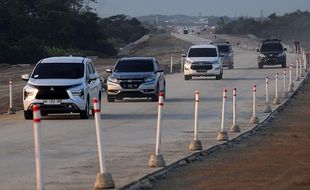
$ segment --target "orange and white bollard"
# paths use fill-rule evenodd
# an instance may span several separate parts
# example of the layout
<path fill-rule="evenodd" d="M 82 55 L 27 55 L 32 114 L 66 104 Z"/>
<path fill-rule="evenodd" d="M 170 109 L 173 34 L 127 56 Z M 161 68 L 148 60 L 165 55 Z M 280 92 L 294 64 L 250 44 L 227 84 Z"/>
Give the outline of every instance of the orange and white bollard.
<path fill-rule="evenodd" d="M 253 113 L 251 118 L 250 119 L 249 124 L 258 124 L 259 122 L 258 117 L 256 115 L 256 85 L 254 85 L 253 88 Z"/>
<path fill-rule="evenodd" d="M 171 55 L 170 64 L 170 73 L 173 73 L 173 57 Z"/>
<path fill-rule="evenodd" d="M 237 90 L 235 87 L 233 90 L 233 122 L 231 128 L 230 127 L 230 132 L 240 132 L 240 128 L 239 126 L 236 122 L 236 109 L 237 105 L 236 107 Z"/>
<path fill-rule="evenodd" d="M 202 150 L 202 146 L 201 142 L 198 138 L 199 128 L 199 123 L 198 125 L 199 119 L 199 93 L 198 89 L 195 93 L 195 107 L 194 124 L 194 137 L 189 146 L 189 149 L 192 151 L 198 150 Z"/>
<path fill-rule="evenodd" d="M 41 122 L 41 116 L 40 109 L 38 105 L 35 105 L 32 107 L 33 111 L 33 117 L 34 137 L 35 155 L 36 175 L 36 190 L 43 190 L 45 189 L 44 184 L 43 162 L 42 161 L 42 141 Z"/>
<path fill-rule="evenodd" d="M 303 63 L 304 65 L 302 57 L 299 58 L 300 67 L 298 68 L 300 68 L 299 73 L 300 73 L 300 77 L 304 77 L 303 70 Z"/>
<path fill-rule="evenodd" d="M 280 101 L 278 97 L 278 73 L 276 73 L 275 89 L 275 97 L 273 101 L 273 104 L 276 105 L 280 104 Z"/>
<path fill-rule="evenodd" d="M 13 91 L 12 87 L 13 83 L 11 79 L 9 82 L 9 108 L 7 114 L 15 114 L 15 109 L 13 107 Z"/>
<path fill-rule="evenodd" d="M 223 91 L 223 95 L 222 110 L 222 114 L 221 123 L 220 130 L 217 135 L 217 140 L 220 141 L 228 141 L 228 135 L 224 128 L 225 116 L 225 106 L 227 98 L 227 89 L 224 89 Z"/>
<path fill-rule="evenodd" d="M 270 113 L 272 111 L 271 107 L 269 103 L 269 77 L 266 77 L 265 82 L 266 80 L 266 86 L 265 84 L 266 89 L 265 93 L 266 91 L 265 97 L 266 95 L 266 100 L 264 106 L 264 113 Z"/>
<path fill-rule="evenodd" d="M 149 167 L 163 167 L 166 165 L 162 154 L 161 153 L 160 149 L 161 145 L 161 131 L 162 115 L 162 111 L 164 104 L 164 93 L 162 92 L 160 92 L 158 104 L 158 115 L 157 126 L 156 141 L 155 154 L 151 154 L 150 158 L 149 163 L 148 162 Z"/>
<path fill-rule="evenodd" d="M 292 69 L 293 71 L 292 63 L 289 68 L 289 81 L 288 92 L 293 92 L 294 90 L 294 85 L 292 79 Z"/>
<path fill-rule="evenodd" d="M 284 98 L 288 98 L 288 94 L 286 86 L 286 71 L 284 68 L 283 73 L 283 93 L 282 97 Z"/>
<path fill-rule="evenodd" d="M 105 154 L 105 149 L 102 132 L 102 125 L 101 116 L 100 103 L 97 98 L 93 98 L 94 110 L 95 117 L 96 131 L 97 141 L 98 153 L 100 169 L 100 173 L 97 174 L 95 183 L 94 188 L 97 189 L 109 189 L 114 188 L 114 181 L 111 174 L 107 170 Z"/>
<path fill-rule="evenodd" d="M 295 81 L 300 81 L 299 70 L 299 61 L 300 60 L 296 59 L 296 76 Z"/>

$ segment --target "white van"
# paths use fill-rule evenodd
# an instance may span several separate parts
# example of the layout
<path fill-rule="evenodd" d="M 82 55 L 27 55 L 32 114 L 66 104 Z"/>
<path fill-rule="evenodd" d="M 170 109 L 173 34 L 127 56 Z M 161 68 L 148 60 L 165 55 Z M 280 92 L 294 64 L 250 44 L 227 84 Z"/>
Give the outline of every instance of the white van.
<path fill-rule="evenodd" d="M 218 50 L 217 46 L 211 45 L 194 45 L 189 48 L 185 61 L 184 68 L 184 79 L 187 80 L 192 79 L 193 75 L 194 77 L 209 76 L 215 76 L 217 81 L 218 80 L 222 79 L 223 73 L 223 66 Z"/>

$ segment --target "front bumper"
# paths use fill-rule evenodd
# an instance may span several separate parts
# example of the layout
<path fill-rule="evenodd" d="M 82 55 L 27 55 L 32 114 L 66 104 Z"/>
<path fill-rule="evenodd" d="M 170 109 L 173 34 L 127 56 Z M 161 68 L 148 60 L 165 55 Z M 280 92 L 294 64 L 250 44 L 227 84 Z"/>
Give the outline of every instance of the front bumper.
<path fill-rule="evenodd" d="M 258 64 L 265 65 L 274 65 L 285 64 L 286 62 L 286 58 L 279 57 L 273 58 L 263 58 L 259 57 L 258 60 Z"/>
<path fill-rule="evenodd" d="M 136 88 L 134 85 L 133 88 L 123 88 L 120 84 L 116 83 L 113 83 L 108 81 L 107 84 L 107 94 L 114 97 L 119 98 L 123 98 L 128 97 L 132 98 L 139 97 L 150 97 L 157 93 L 157 84 L 154 80 L 154 82 L 144 83 L 141 84 Z"/>
<path fill-rule="evenodd" d="M 33 105 L 39 105 L 42 112 L 51 113 L 77 113 L 83 110 L 85 110 L 86 104 L 86 100 L 79 97 L 72 97 L 72 95 L 71 94 L 69 99 L 59 99 L 60 103 L 56 104 L 49 104 L 45 103 L 45 100 L 41 99 L 37 99 L 33 98 L 36 96 L 31 97 L 31 96 L 26 98 L 23 103 L 24 109 L 24 111 L 31 110 Z"/>
<path fill-rule="evenodd" d="M 190 65 L 184 67 L 184 75 L 189 76 L 217 76 L 221 74 L 221 69 L 220 64 L 213 64 L 211 69 L 205 69 L 207 70 L 201 69 L 202 70 L 198 69 L 192 69 Z"/>

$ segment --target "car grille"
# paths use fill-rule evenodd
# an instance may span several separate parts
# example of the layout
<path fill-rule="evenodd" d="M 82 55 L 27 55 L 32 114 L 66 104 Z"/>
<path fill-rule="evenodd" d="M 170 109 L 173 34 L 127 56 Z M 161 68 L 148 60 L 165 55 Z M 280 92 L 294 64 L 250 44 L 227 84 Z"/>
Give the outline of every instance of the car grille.
<path fill-rule="evenodd" d="M 36 86 L 36 87 L 38 90 L 38 92 L 36 96 L 36 99 L 67 99 L 69 98 L 68 94 L 66 90 L 70 88 L 72 86 Z"/>
<path fill-rule="evenodd" d="M 211 63 L 209 62 L 194 62 L 196 63 L 192 63 L 191 68 L 193 70 L 211 70 L 213 67 Z"/>
<path fill-rule="evenodd" d="M 129 80 L 122 80 L 120 83 L 121 87 L 124 89 L 138 89 L 139 87 L 143 82 L 143 80 L 133 80 L 127 79 Z"/>

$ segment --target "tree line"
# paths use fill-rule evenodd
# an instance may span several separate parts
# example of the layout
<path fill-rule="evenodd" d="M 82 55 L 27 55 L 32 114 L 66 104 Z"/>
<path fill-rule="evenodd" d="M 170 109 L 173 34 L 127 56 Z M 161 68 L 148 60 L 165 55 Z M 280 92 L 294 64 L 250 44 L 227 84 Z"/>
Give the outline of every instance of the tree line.
<path fill-rule="evenodd" d="M 74 55 L 85 56 L 89 55 L 110 56 L 116 55 L 119 47 L 134 41 L 148 33 L 148 31 L 136 18 L 129 18 L 124 15 L 118 15 L 107 18 L 100 18 L 88 4 L 89 2 L 96 3 L 95 0 L 0 0 L 0 63 L 9 63 L 13 64 L 20 63 L 34 63 L 44 57 L 66 55 Z"/>
<path fill-rule="evenodd" d="M 241 17 L 237 20 L 225 23 L 223 21 L 218 23 L 218 28 L 216 33 L 222 34 L 220 33 L 233 34 L 253 34 L 261 38 L 277 38 L 289 42 L 296 40 L 302 41 L 306 44 L 310 44 L 310 12 L 297 10 L 297 11 L 290 13 L 285 14 L 282 16 L 278 16 L 274 13 L 263 19 L 247 18 Z"/>

